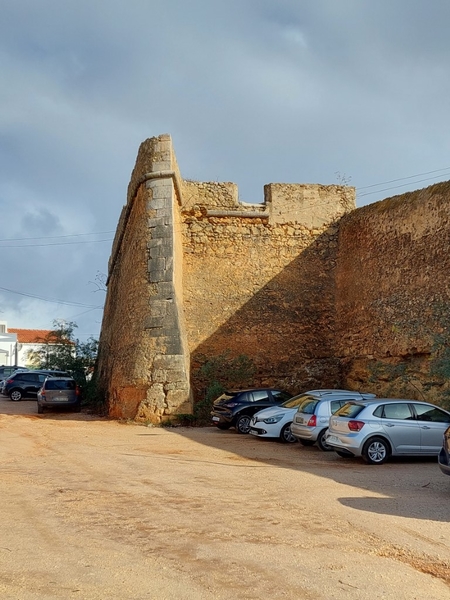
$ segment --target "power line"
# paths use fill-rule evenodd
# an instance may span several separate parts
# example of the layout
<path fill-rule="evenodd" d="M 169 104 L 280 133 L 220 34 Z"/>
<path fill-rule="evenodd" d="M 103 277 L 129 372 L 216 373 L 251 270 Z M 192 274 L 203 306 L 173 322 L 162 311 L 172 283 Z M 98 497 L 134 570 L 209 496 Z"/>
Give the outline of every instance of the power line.
<path fill-rule="evenodd" d="M 78 317 L 93 311 L 102 307 L 94 307 L 77 314 L 70 317 L 72 319 L 78 318 Z"/>
<path fill-rule="evenodd" d="M 58 236 L 48 236 L 34 237 L 14 238 L 10 238 L 0 239 L 0 242 L 9 241 L 19 241 L 49 239 L 58 239 L 63 238 L 74 237 L 94 235 L 103 235 L 107 234 L 114 233 L 114 230 L 110 230 L 108 231 L 98 232 L 70 234 Z"/>
<path fill-rule="evenodd" d="M 397 186 L 393 186 L 370 192 L 362 193 L 364 194 L 358 194 L 359 199 L 360 198 L 369 195 L 382 192 L 400 188 L 405 187 L 412 184 L 408 183 L 405 183 Z M 417 180 L 412 183 L 419 183 L 432 180 L 435 180 L 439 177 L 433 177 L 431 178 L 427 178 L 419 180 Z M 443 178 L 444 175 L 439 176 Z M 381 185 L 383 184 L 378 184 Z"/>
<path fill-rule="evenodd" d="M 38 247 L 59 246 L 67 245 L 84 244 L 96 243 L 105 242 L 109 242 L 113 240 L 113 238 L 107 238 L 109 239 L 79 241 L 44 244 L 19 244 L 1 245 L 0 248 L 34 248 Z M 36 239 L 41 239 L 40 237 Z"/>
<path fill-rule="evenodd" d="M 64 305 L 82 307 L 92 309 L 101 309 L 103 306 L 98 306 L 75 302 L 71 302 L 62 300 L 45 298 L 40 296 L 21 292 L 2 287 L 0 287 L 0 290 L 19 295 L 47 302 Z"/>
<path fill-rule="evenodd" d="M 392 180 L 366 186 L 360 187 L 357 189 L 361 190 L 388 184 L 406 180 L 407 179 L 411 179 L 425 175 L 430 175 L 428 174 L 436 173 L 441 171 L 445 171 L 450 169 L 450 167 L 445 167 L 447 168 L 439 169 L 435 170 L 405 177 Z"/>

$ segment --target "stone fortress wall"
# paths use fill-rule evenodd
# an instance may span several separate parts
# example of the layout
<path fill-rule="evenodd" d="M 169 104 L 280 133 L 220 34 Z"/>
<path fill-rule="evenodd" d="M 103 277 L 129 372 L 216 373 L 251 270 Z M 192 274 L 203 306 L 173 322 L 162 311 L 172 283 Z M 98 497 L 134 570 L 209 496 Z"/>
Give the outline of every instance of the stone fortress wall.
<path fill-rule="evenodd" d="M 356 388 L 368 384 L 377 394 L 425 399 L 450 407 L 450 251 L 450 182 L 444 182 L 413 192 L 390 198 L 355 210 L 340 221 L 339 249 L 337 258 L 336 281 L 336 353 L 341 359 L 344 384 Z"/>
<path fill-rule="evenodd" d="M 190 411 L 198 391 L 193 373 L 207 360 L 227 352 L 232 356 L 247 355 L 258 368 L 251 385 L 279 385 L 296 393 L 310 388 L 347 386 L 381 391 L 405 385 L 407 374 L 401 367 L 406 357 L 425 356 L 422 371 L 436 348 L 438 324 L 449 291 L 439 289 L 438 267 L 450 229 L 445 212 L 446 193 L 417 192 L 412 203 L 408 195 L 355 210 L 355 189 L 341 185 L 269 184 L 264 187 L 264 202 L 259 205 L 240 203 L 235 184 L 182 180 L 168 134 L 142 142 L 129 186 L 127 203 L 122 210 L 109 264 L 108 289 L 101 334 L 98 368 L 99 383 L 107 396 L 110 416 L 160 422 Z M 430 307 L 425 294 L 432 279 L 434 316 L 421 326 L 425 312 L 416 315 L 416 309 Z M 414 391 L 423 386 L 414 372 Z M 414 316 L 416 326 L 405 331 Z M 420 303 L 414 290 L 420 289 Z"/>

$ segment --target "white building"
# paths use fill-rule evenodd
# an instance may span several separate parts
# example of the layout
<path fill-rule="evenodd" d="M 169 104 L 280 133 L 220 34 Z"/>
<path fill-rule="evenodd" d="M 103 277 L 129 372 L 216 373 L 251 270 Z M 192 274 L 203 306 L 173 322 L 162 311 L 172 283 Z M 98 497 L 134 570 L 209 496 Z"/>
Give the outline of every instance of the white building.
<path fill-rule="evenodd" d="M 6 321 L 0 321 L 0 365 L 13 365 L 25 367 L 34 367 L 29 361 L 28 355 L 30 350 L 37 350 L 48 344 L 49 337 L 51 330 L 34 330 L 28 329 L 8 328 Z"/>
<path fill-rule="evenodd" d="M 19 365 L 18 359 L 19 361 L 18 353 L 19 351 L 17 335 L 16 333 L 8 333 L 6 321 L 0 321 L 0 365 Z"/>

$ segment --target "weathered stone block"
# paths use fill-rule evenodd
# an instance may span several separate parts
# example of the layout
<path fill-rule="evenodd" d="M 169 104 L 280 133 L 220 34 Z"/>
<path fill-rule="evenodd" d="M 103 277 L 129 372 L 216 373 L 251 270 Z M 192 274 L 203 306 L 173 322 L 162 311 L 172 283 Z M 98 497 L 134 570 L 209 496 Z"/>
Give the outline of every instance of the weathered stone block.
<path fill-rule="evenodd" d="M 180 338 L 179 335 L 173 337 L 169 337 L 165 336 L 164 339 L 165 344 L 167 352 L 173 354 L 177 353 L 181 354 L 183 351 L 183 346 Z"/>
<path fill-rule="evenodd" d="M 192 414 L 193 408 L 193 402 L 191 398 L 190 398 L 176 408 L 170 409 L 170 412 L 167 408 L 165 412 L 173 416 L 185 414 Z"/>
<path fill-rule="evenodd" d="M 148 208 L 152 210 L 159 210 L 163 209 L 166 205 L 167 202 L 165 198 L 157 198 L 153 197 L 148 203 Z M 158 217 L 161 216 L 158 211 Z"/>
<path fill-rule="evenodd" d="M 174 288 L 172 282 L 159 282 L 157 286 L 158 290 L 158 296 L 164 298 L 168 300 L 172 300 L 174 296 Z"/>
<path fill-rule="evenodd" d="M 166 377 L 165 381 L 168 383 L 183 382 L 185 383 L 186 379 L 186 374 L 184 370 L 185 369 L 181 370 L 167 370 L 166 373 Z"/>
<path fill-rule="evenodd" d="M 171 169 L 170 153 L 168 151 L 166 152 L 167 156 L 167 160 L 163 160 L 158 162 L 157 161 L 153 162 L 153 166 L 152 164 L 153 169 L 152 170 L 156 172 L 161 171 L 166 171 Z"/>
<path fill-rule="evenodd" d="M 152 380 L 156 383 L 160 383 L 165 384 L 167 380 L 167 371 L 163 369 L 154 369 L 152 373 Z"/>
<path fill-rule="evenodd" d="M 164 355 L 160 354 L 155 356 L 154 361 L 154 368 L 160 369 L 179 370 L 184 369 L 184 357 L 180 355 L 170 355 L 168 354 Z"/>
<path fill-rule="evenodd" d="M 167 408 L 170 410 L 176 409 L 189 400 L 189 391 L 185 389 L 186 390 L 171 390 L 167 392 L 166 402 L 167 404 Z"/>
<path fill-rule="evenodd" d="M 148 219 L 147 222 L 148 226 L 150 229 L 154 229 L 158 227 L 160 230 L 163 225 L 163 221 L 158 215 L 157 217 L 153 217 Z M 153 235 L 157 232 L 152 232 L 152 236 Z"/>
<path fill-rule="evenodd" d="M 165 202 L 170 202 L 172 198 L 173 188 L 172 184 L 171 179 L 161 179 L 152 179 L 146 182 L 147 189 L 151 190 L 152 196 L 152 200 L 163 200 L 165 204 Z"/>
<path fill-rule="evenodd" d="M 163 220 L 159 220 L 160 224 L 152 226 L 152 228 L 150 228 L 149 227 L 152 238 L 154 239 L 163 238 L 161 239 L 169 238 L 172 234 L 170 228 L 167 227 L 162 221 Z"/>
<path fill-rule="evenodd" d="M 164 300 L 154 300 L 151 304 L 151 309 L 152 317 L 162 317 L 164 318 L 167 314 L 168 302 Z"/>
<path fill-rule="evenodd" d="M 163 247 L 162 245 L 158 245 L 154 246 L 149 249 L 149 254 L 151 259 L 156 258 L 162 257 L 166 251 Z"/>
<path fill-rule="evenodd" d="M 151 265 L 149 265 L 149 281 L 153 283 L 155 283 L 166 280 L 166 273 L 163 271 L 158 271 L 152 268 L 151 269 Z"/>
<path fill-rule="evenodd" d="M 150 272 L 157 271 L 165 271 L 166 267 L 166 262 L 164 258 L 154 258 L 150 260 L 149 261 L 149 268 Z"/>
<path fill-rule="evenodd" d="M 161 330 L 161 331 L 157 333 L 158 336 L 162 334 L 162 330 L 164 326 L 164 317 L 158 316 L 148 316 L 145 320 L 144 325 L 145 329 L 153 329 L 157 328 L 157 329 Z M 154 332 L 153 335 L 155 335 Z"/>
<path fill-rule="evenodd" d="M 171 224 L 172 222 L 172 211 L 171 207 L 163 206 L 165 207 L 160 208 L 156 211 L 157 215 L 156 216 L 161 219 L 162 219 L 165 224 Z"/>
<path fill-rule="evenodd" d="M 152 383 L 147 391 L 146 398 L 146 403 L 150 406 L 154 406 L 158 408 L 164 408 L 166 400 L 164 389 L 162 383 Z"/>

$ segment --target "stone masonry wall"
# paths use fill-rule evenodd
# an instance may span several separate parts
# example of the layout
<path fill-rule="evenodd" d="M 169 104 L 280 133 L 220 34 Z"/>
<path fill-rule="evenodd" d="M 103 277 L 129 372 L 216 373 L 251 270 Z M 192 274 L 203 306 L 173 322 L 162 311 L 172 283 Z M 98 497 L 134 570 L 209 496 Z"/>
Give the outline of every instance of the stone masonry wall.
<path fill-rule="evenodd" d="M 269 184 L 264 189 L 265 201 L 260 206 L 238 202 L 237 188 L 233 183 L 195 182 L 181 179 L 169 135 L 147 140 L 141 146 L 129 186 L 127 202 L 121 214 L 109 264 L 108 289 L 101 335 L 97 374 L 100 386 L 107 400 L 110 416 L 159 422 L 192 410 L 191 373 L 203 362 L 226 351 L 233 356 L 245 354 L 256 363 L 257 373 L 250 385 L 264 383 L 283 386 L 293 391 L 323 383 L 338 385 L 340 379 L 339 364 L 334 358 L 334 275 L 338 228 L 334 224 L 344 214 L 354 208 L 354 189 L 340 186 Z"/>
<path fill-rule="evenodd" d="M 357 388 L 363 385 L 382 395 L 423 398 L 449 406 L 449 374 L 450 292 L 450 183 L 446 182 L 392 198 L 356 210 L 341 219 L 336 275 L 336 352 L 342 358 L 344 380 L 343 385 Z"/>
<path fill-rule="evenodd" d="M 270 184 L 265 187 L 265 203 L 261 205 L 245 205 L 229 201 L 229 189 L 213 183 L 189 183 L 189 210 L 183 206 L 184 236 L 184 300 L 192 373 L 209 358 L 227 353 L 236 356 L 242 354 L 250 357 L 257 367 L 257 375 L 248 385 L 278 385 L 295 392 L 321 385 L 338 386 L 340 381 L 339 363 L 334 358 L 334 273 L 338 229 L 333 223 L 348 210 L 354 207 L 354 190 L 337 186 Z M 195 186 L 198 190 L 197 204 L 195 200 Z"/>

